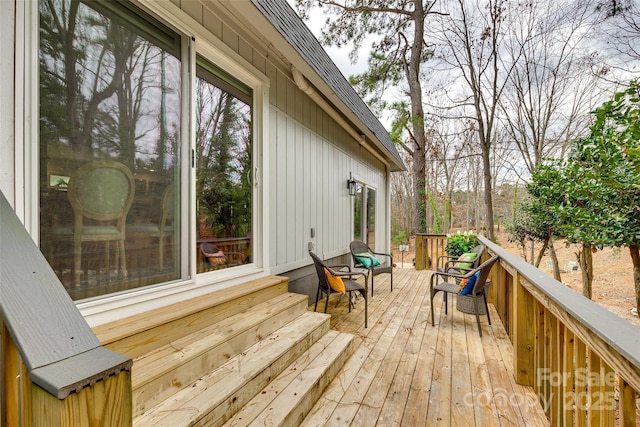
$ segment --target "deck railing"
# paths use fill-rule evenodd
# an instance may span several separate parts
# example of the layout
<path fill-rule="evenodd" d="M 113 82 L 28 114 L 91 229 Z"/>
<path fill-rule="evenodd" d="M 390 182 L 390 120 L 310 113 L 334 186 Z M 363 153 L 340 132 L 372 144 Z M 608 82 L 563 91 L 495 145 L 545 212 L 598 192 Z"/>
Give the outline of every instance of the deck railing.
<path fill-rule="evenodd" d="M 0 426 L 87 426 L 92 425 L 131 426 L 131 359 L 111 351 L 102 346 L 3 195 L 0 191 L 0 331 L 2 335 L 0 343 L 1 380 L 0 397 Z"/>
<path fill-rule="evenodd" d="M 518 257 L 480 236 L 481 241 L 487 248 L 486 256 L 500 255 L 500 262 L 492 269 L 489 300 L 495 307 L 513 344 L 513 367 L 516 383 L 534 387 L 552 425 L 575 426 L 636 426 L 637 394 L 640 390 L 640 329 L 547 275 Z"/>
<path fill-rule="evenodd" d="M 447 241 L 447 238 L 445 234 L 418 234 L 416 237 L 415 268 L 418 270 L 435 269 L 438 257 L 444 255 Z"/>

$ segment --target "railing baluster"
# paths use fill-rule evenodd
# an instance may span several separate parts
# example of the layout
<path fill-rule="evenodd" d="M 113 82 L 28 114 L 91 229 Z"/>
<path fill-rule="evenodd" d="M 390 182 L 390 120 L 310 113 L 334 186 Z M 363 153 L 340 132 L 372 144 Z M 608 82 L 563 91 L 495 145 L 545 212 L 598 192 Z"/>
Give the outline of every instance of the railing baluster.
<path fill-rule="evenodd" d="M 586 376 L 587 372 L 586 344 L 581 340 L 576 338 L 576 345 L 575 349 L 576 353 L 575 358 L 576 363 L 575 370 L 576 374 L 575 387 L 576 415 L 576 427 L 586 427 L 587 423 L 587 397 Z"/>
<path fill-rule="evenodd" d="M 615 408 L 616 404 L 615 395 L 616 377 L 614 371 L 606 362 L 602 361 L 599 379 L 603 395 L 602 396 L 602 403 L 603 409 L 601 417 L 601 425 L 606 426 L 615 426 Z"/>
<path fill-rule="evenodd" d="M 619 398 L 619 418 L 621 427 L 634 427 L 637 425 L 636 416 L 636 391 L 622 378 L 618 376 Z"/>
<path fill-rule="evenodd" d="M 514 278 L 514 305 L 513 310 L 515 314 L 513 327 L 514 369 L 517 384 L 532 386 L 535 382 L 534 353 L 535 330 L 534 325 L 535 319 L 534 304 L 534 300 L 530 293 L 527 292 L 521 284 L 518 275 Z"/>
<path fill-rule="evenodd" d="M 562 396 L 563 400 L 562 425 L 567 426 L 572 426 L 574 422 L 574 405 L 575 401 L 574 390 L 575 368 L 574 364 L 575 348 L 575 338 L 573 333 L 568 328 L 564 328 L 563 347 L 562 370 L 563 375 L 562 382 Z"/>
<path fill-rule="evenodd" d="M 565 287 L 539 270 L 484 238 L 478 237 L 491 255 L 498 255 L 502 258 L 491 274 L 492 282 L 489 301 L 493 303 L 511 339 L 513 346 L 515 380 L 519 384 L 533 386 L 552 425 L 585 427 L 614 425 L 637 426 L 636 410 L 637 394 L 640 390 L 640 366 L 637 328 Z M 526 374 L 528 368 L 533 371 L 533 381 Z M 616 381 L 619 398 L 615 399 Z"/>
<path fill-rule="evenodd" d="M 588 397 L 589 426 L 599 426 L 602 411 L 601 404 L 601 398 L 602 394 L 601 387 L 597 383 L 594 376 L 600 374 L 600 370 L 601 360 L 594 350 L 589 348 L 587 352 L 588 362 L 588 375 L 587 379 Z"/>

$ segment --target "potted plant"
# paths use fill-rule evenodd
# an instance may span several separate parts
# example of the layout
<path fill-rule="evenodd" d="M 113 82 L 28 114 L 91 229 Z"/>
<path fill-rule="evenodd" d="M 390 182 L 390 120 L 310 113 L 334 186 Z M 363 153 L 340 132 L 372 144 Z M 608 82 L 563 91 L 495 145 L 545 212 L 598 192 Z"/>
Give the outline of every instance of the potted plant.
<path fill-rule="evenodd" d="M 463 233 L 459 232 L 455 234 L 447 234 L 447 244 L 445 248 L 446 253 L 451 257 L 458 257 L 463 254 L 468 252 L 477 245 L 477 240 L 476 235 L 470 232 L 466 231 Z"/>

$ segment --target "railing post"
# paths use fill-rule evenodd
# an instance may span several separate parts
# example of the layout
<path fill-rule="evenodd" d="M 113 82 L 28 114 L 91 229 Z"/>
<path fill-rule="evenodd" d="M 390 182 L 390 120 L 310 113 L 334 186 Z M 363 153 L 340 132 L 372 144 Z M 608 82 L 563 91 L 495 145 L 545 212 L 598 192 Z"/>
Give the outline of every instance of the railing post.
<path fill-rule="evenodd" d="M 109 427 L 132 426 L 132 404 L 130 371 L 123 371 L 102 381 L 96 382 L 93 386 L 85 388 L 76 393 L 73 393 L 61 400 L 34 384 L 31 389 L 33 405 L 33 427 L 54 427 L 96 426 Z"/>
<path fill-rule="evenodd" d="M 103 347 L 1 192 L 0 193 L 0 307 L 2 339 L 1 358 L 3 373 L 1 394 L 3 417 L 9 425 L 55 427 L 113 426 L 126 427 L 132 424 L 131 358 L 116 353 Z"/>
<path fill-rule="evenodd" d="M 516 383 L 523 385 L 533 386 L 535 382 L 535 363 L 534 359 L 535 337 L 534 329 L 535 317 L 534 309 L 535 305 L 533 296 L 521 285 L 520 276 L 517 272 L 513 280 L 513 305 L 512 309 L 513 317 L 513 339 L 514 359 L 513 364 Z"/>

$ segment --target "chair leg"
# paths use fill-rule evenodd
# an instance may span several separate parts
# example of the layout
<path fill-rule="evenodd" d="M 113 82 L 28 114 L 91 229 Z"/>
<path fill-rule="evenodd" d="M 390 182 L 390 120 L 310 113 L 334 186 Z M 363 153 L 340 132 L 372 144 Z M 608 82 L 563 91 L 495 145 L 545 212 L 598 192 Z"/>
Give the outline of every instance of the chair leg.
<path fill-rule="evenodd" d="M 324 313 L 327 313 L 327 310 L 329 301 L 330 291 L 328 292 L 327 293 L 325 305 L 325 308 Z"/>
<path fill-rule="evenodd" d="M 371 279 L 371 294 L 373 298 L 374 290 L 374 272 L 372 271 L 370 271 Z"/>
<path fill-rule="evenodd" d="M 317 292 L 316 294 L 316 298 L 314 306 L 314 312 L 317 311 L 318 299 L 319 301 L 321 291 L 320 288 L 320 284 L 318 284 Z"/>
<path fill-rule="evenodd" d="M 491 325 L 490 313 L 489 312 L 487 300 L 486 295 L 486 291 L 484 294 L 483 292 L 484 303 L 488 319 L 488 324 Z"/>
<path fill-rule="evenodd" d="M 365 288 L 362 292 L 361 290 L 361 292 L 365 301 L 365 328 L 368 328 L 368 299 L 366 293 L 366 285 Z"/>
<path fill-rule="evenodd" d="M 478 309 L 477 298 L 474 294 L 473 298 L 474 304 L 474 308 L 476 319 L 480 337 L 482 337 L 482 331 L 481 327 L 479 314 Z"/>
<path fill-rule="evenodd" d="M 448 313 L 448 292 L 443 292 L 443 297 L 445 305 L 445 315 L 449 314 Z"/>
<path fill-rule="evenodd" d="M 391 278 L 391 292 L 393 292 L 393 267 L 391 270 L 390 276 L 391 274 L 390 280 Z"/>
<path fill-rule="evenodd" d="M 128 277 L 128 273 L 126 261 L 125 246 L 124 238 L 119 241 L 119 255 L 120 259 L 119 261 L 119 265 L 122 271 L 123 277 L 126 278 Z"/>
<path fill-rule="evenodd" d="M 74 286 L 80 286 L 80 281 L 82 264 L 81 260 L 82 252 L 82 243 L 78 238 L 74 242 Z"/>
<path fill-rule="evenodd" d="M 431 312 L 432 326 L 435 326 L 435 324 L 434 317 L 435 319 L 434 312 L 434 307 L 433 300 L 436 292 L 432 289 L 430 291 L 430 296 Z"/>

